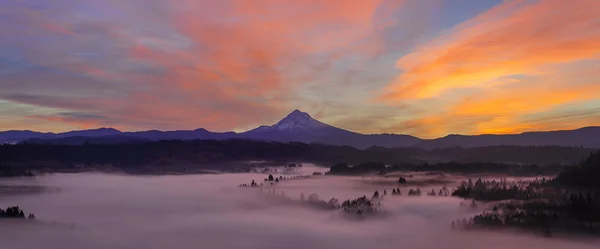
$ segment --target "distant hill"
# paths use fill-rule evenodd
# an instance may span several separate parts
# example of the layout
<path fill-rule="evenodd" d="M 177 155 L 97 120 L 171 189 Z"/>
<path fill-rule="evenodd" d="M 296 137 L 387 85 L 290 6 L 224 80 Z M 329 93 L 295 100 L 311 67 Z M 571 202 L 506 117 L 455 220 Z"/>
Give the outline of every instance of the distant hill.
<path fill-rule="evenodd" d="M 92 138 L 117 135 L 122 133 L 121 131 L 111 128 L 100 128 L 96 129 L 72 131 L 61 133 L 44 133 L 26 130 L 20 131 L 15 130 L 7 131 L 0 132 L 0 143 L 13 143 L 20 142 L 26 140 L 32 139 L 36 140 L 49 139 L 60 139 L 70 137 L 87 137 Z"/>
<path fill-rule="evenodd" d="M 122 134 L 131 137 L 139 137 L 154 141 L 167 140 L 185 140 L 208 139 L 215 140 L 235 138 L 238 136 L 235 132 L 226 132 L 222 133 L 216 132 L 211 132 L 205 129 L 200 128 L 195 130 L 188 130 L 166 131 L 162 131 L 154 130 L 150 131 L 130 132 L 126 132 Z"/>
<path fill-rule="evenodd" d="M 441 138 L 429 140 L 423 140 L 414 145 L 419 148 L 430 149 L 456 147 L 480 147 L 500 145 L 533 146 L 560 146 L 575 147 L 600 148 L 600 127 L 587 127 L 574 130 L 553 131 L 539 132 L 527 132 L 519 134 L 497 135 L 476 135 L 472 136 L 460 135 L 451 135 Z"/>
<path fill-rule="evenodd" d="M 75 131 L 71 131 L 63 133 L 56 134 L 51 137 L 53 138 L 57 138 L 78 137 L 95 137 L 112 136 L 121 134 L 122 132 L 116 129 L 112 128 L 101 128 L 97 129 L 83 130 Z"/>
<path fill-rule="evenodd" d="M 55 134 L 51 133 L 43 133 L 26 130 L 12 130 L 8 131 L 4 131 L 0 132 L 0 143 L 14 143 L 29 139 L 36 138 L 49 138 Z"/>
<path fill-rule="evenodd" d="M 259 127 L 242 133 L 228 132 L 212 132 L 205 129 L 166 131 L 153 130 L 147 131 L 124 132 L 111 128 L 102 128 L 89 130 L 73 131 L 62 133 L 44 133 L 32 131 L 8 131 L 0 132 L 0 144 L 21 142 L 58 144 L 97 143 L 124 143 L 144 141 L 185 140 L 207 139 L 211 140 L 244 139 L 284 142 L 297 142 L 349 146 L 360 149 L 364 149 L 376 146 L 391 148 L 402 147 L 415 147 L 429 150 L 443 148 L 461 147 L 466 148 L 510 145 L 519 146 L 548 146 L 600 148 L 600 127 L 587 127 L 574 130 L 535 132 L 528 132 L 519 134 L 497 135 L 490 134 L 482 135 L 450 135 L 440 138 L 427 140 L 408 135 L 396 134 L 361 134 L 329 125 L 313 118 L 307 113 L 295 110 L 273 125 Z"/>
<path fill-rule="evenodd" d="M 96 137 L 76 136 L 72 136 L 60 138 L 50 139 L 44 139 L 34 138 L 26 140 L 27 143 L 40 144 L 65 145 L 74 145 L 95 144 L 126 144 L 144 142 L 148 142 L 152 140 L 143 137 L 127 136 L 128 135 L 119 134 L 117 135 L 111 135 Z"/>

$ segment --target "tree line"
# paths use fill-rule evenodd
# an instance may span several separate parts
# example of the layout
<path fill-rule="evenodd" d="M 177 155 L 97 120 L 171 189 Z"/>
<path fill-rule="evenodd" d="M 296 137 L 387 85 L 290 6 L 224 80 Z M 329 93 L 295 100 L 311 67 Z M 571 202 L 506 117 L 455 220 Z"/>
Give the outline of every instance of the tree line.
<path fill-rule="evenodd" d="M 590 149 L 545 146 L 540 147 L 499 146 L 479 148 L 453 148 L 428 151 L 416 148 L 394 148 L 374 147 L 362 150 L 347 146 L 339 146 L 293 142 L 275 142 L 233 139 L 231 140 L 197 140 L 185 141 L 177 140 L 123 144 L 98 144 L 70 145 L 25 143 L 14 145 L 0 145 L 0 165 L 14 165 L 31 169 L 45 168 L 50 170 L 67 169 L 77 169 L 78 165 L 110 165 L 124 169 L 135 169 L 142 165 L 157 165 L 164 166 L 188 164 L 193 165 L 201 165 L 250 160 L 289 161 L 305 161 L 332 164 L 338 162 L 346 162 L 350 164 L 359 164 L 363 162 L 378 162 L 393 166 L 398 169 L 419 167 L 424 170 L 432 170 L 446 166 L 434 162 L 439 161 L 456 161 L 461 165 L 450 166 L 462 171 L 478 169 L 483 163 L 476 163 L 468 167 L 468 162 L 486 161 L 491 162 L 508 162 L 519 164 L 537 163 L 541 165 L 573 163 L 581 160 L 590 153 Z M 523 170 L 528 172 L 541 169 L 524 167 L 520 169 L 510 168 L 516 171 Z M 487 164 L 486 170 L 491 170 L 499 165 Z"/>

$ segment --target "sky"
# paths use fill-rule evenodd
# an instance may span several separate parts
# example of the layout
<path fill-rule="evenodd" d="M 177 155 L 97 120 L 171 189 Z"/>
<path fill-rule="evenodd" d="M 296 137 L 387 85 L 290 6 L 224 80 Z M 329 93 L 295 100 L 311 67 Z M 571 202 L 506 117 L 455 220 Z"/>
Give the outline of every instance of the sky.
<path fill-rule="evenodd" d="M 127 131 L 156 129 L 167 130 L 205 128 L 212 131 L 244 131 L 263 124 L 273 124 L 294 109 L 299 109 L 326 123 L 342 128 L 363 133 L 397 133 L 429 138 L 454 134 L 517 133 L 526 131 L 571 129 L 600 124 L 600 0 L 515 0 L 354 0 L 251 0 L 0 0 L 0 130 L 31 130 L 56 132 L 99 127 L 112 127 Z"/>

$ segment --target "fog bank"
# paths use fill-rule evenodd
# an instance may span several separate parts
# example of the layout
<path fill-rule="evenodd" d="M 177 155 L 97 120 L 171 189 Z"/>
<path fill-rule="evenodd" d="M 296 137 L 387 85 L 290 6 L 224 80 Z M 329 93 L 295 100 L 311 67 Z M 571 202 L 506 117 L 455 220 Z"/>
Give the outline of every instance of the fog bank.
<path fill-rule="evenodd" d="M 37 223 L 9 221 L 0 221 L 0 248 L 14 249 L 37 248 L 75 249 L 124 248 L 156 249 L 163 248 L 343 248 L 347 249 L 360 248 L 527 248 L 561 249 L 566 248 L 597 248 L 597 244 L 577 240 L 551 239 L 520 234 L 493 232 L 458 232 L 449 230 L 449 221 L 468 214 L 460 213 L 458 209 L 460 199 L 448 197 L 427 197 L 387 196 L 382 202 L 388 214 L 385 219 L 374 219 L 361 222 L 348 220 L 340 216 L 337 211 L 325 211 L 290 205 L 279 205 L 257 195 L 258 189 L 236 187 L 241 183 L 248 183 L 253 179 L 261 182 L 267 175 L 260 174 L 185 175 L 181 176 L 134 176 L 95 174 L 56 174 L 37 177 L 33 180 L 0 180 L 0 184 L 43 186 L 51 191 L 14 195 L 0 195 L 0 207 L 18 205 L 27 212 L 33 212 L 39 218 Z M 303 180 L 283 181 L 273 188 L 278 192 L 283 191 L 292 198 L 297 199 L 301 193 L 317 193 L 323 200 L 335 197 L 341 201 L 365 195 L 370 196 L 374 190 L 382 191 L 387 185 L 358 177 L 320 176 Z M 421 187 L 426 192 L 430 187 Z"/>

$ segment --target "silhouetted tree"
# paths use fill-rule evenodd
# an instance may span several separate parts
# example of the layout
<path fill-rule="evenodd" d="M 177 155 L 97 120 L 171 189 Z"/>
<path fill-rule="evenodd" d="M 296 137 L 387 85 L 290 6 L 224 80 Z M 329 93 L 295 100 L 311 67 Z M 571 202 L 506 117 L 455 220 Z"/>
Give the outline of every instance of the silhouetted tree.
<path fill-rule="evenodd" d="M 400 177 L 398 180 L 398 183 L 401 184 L 407 184 L 407 182 L 405 178 L 404 177 Z"/>

